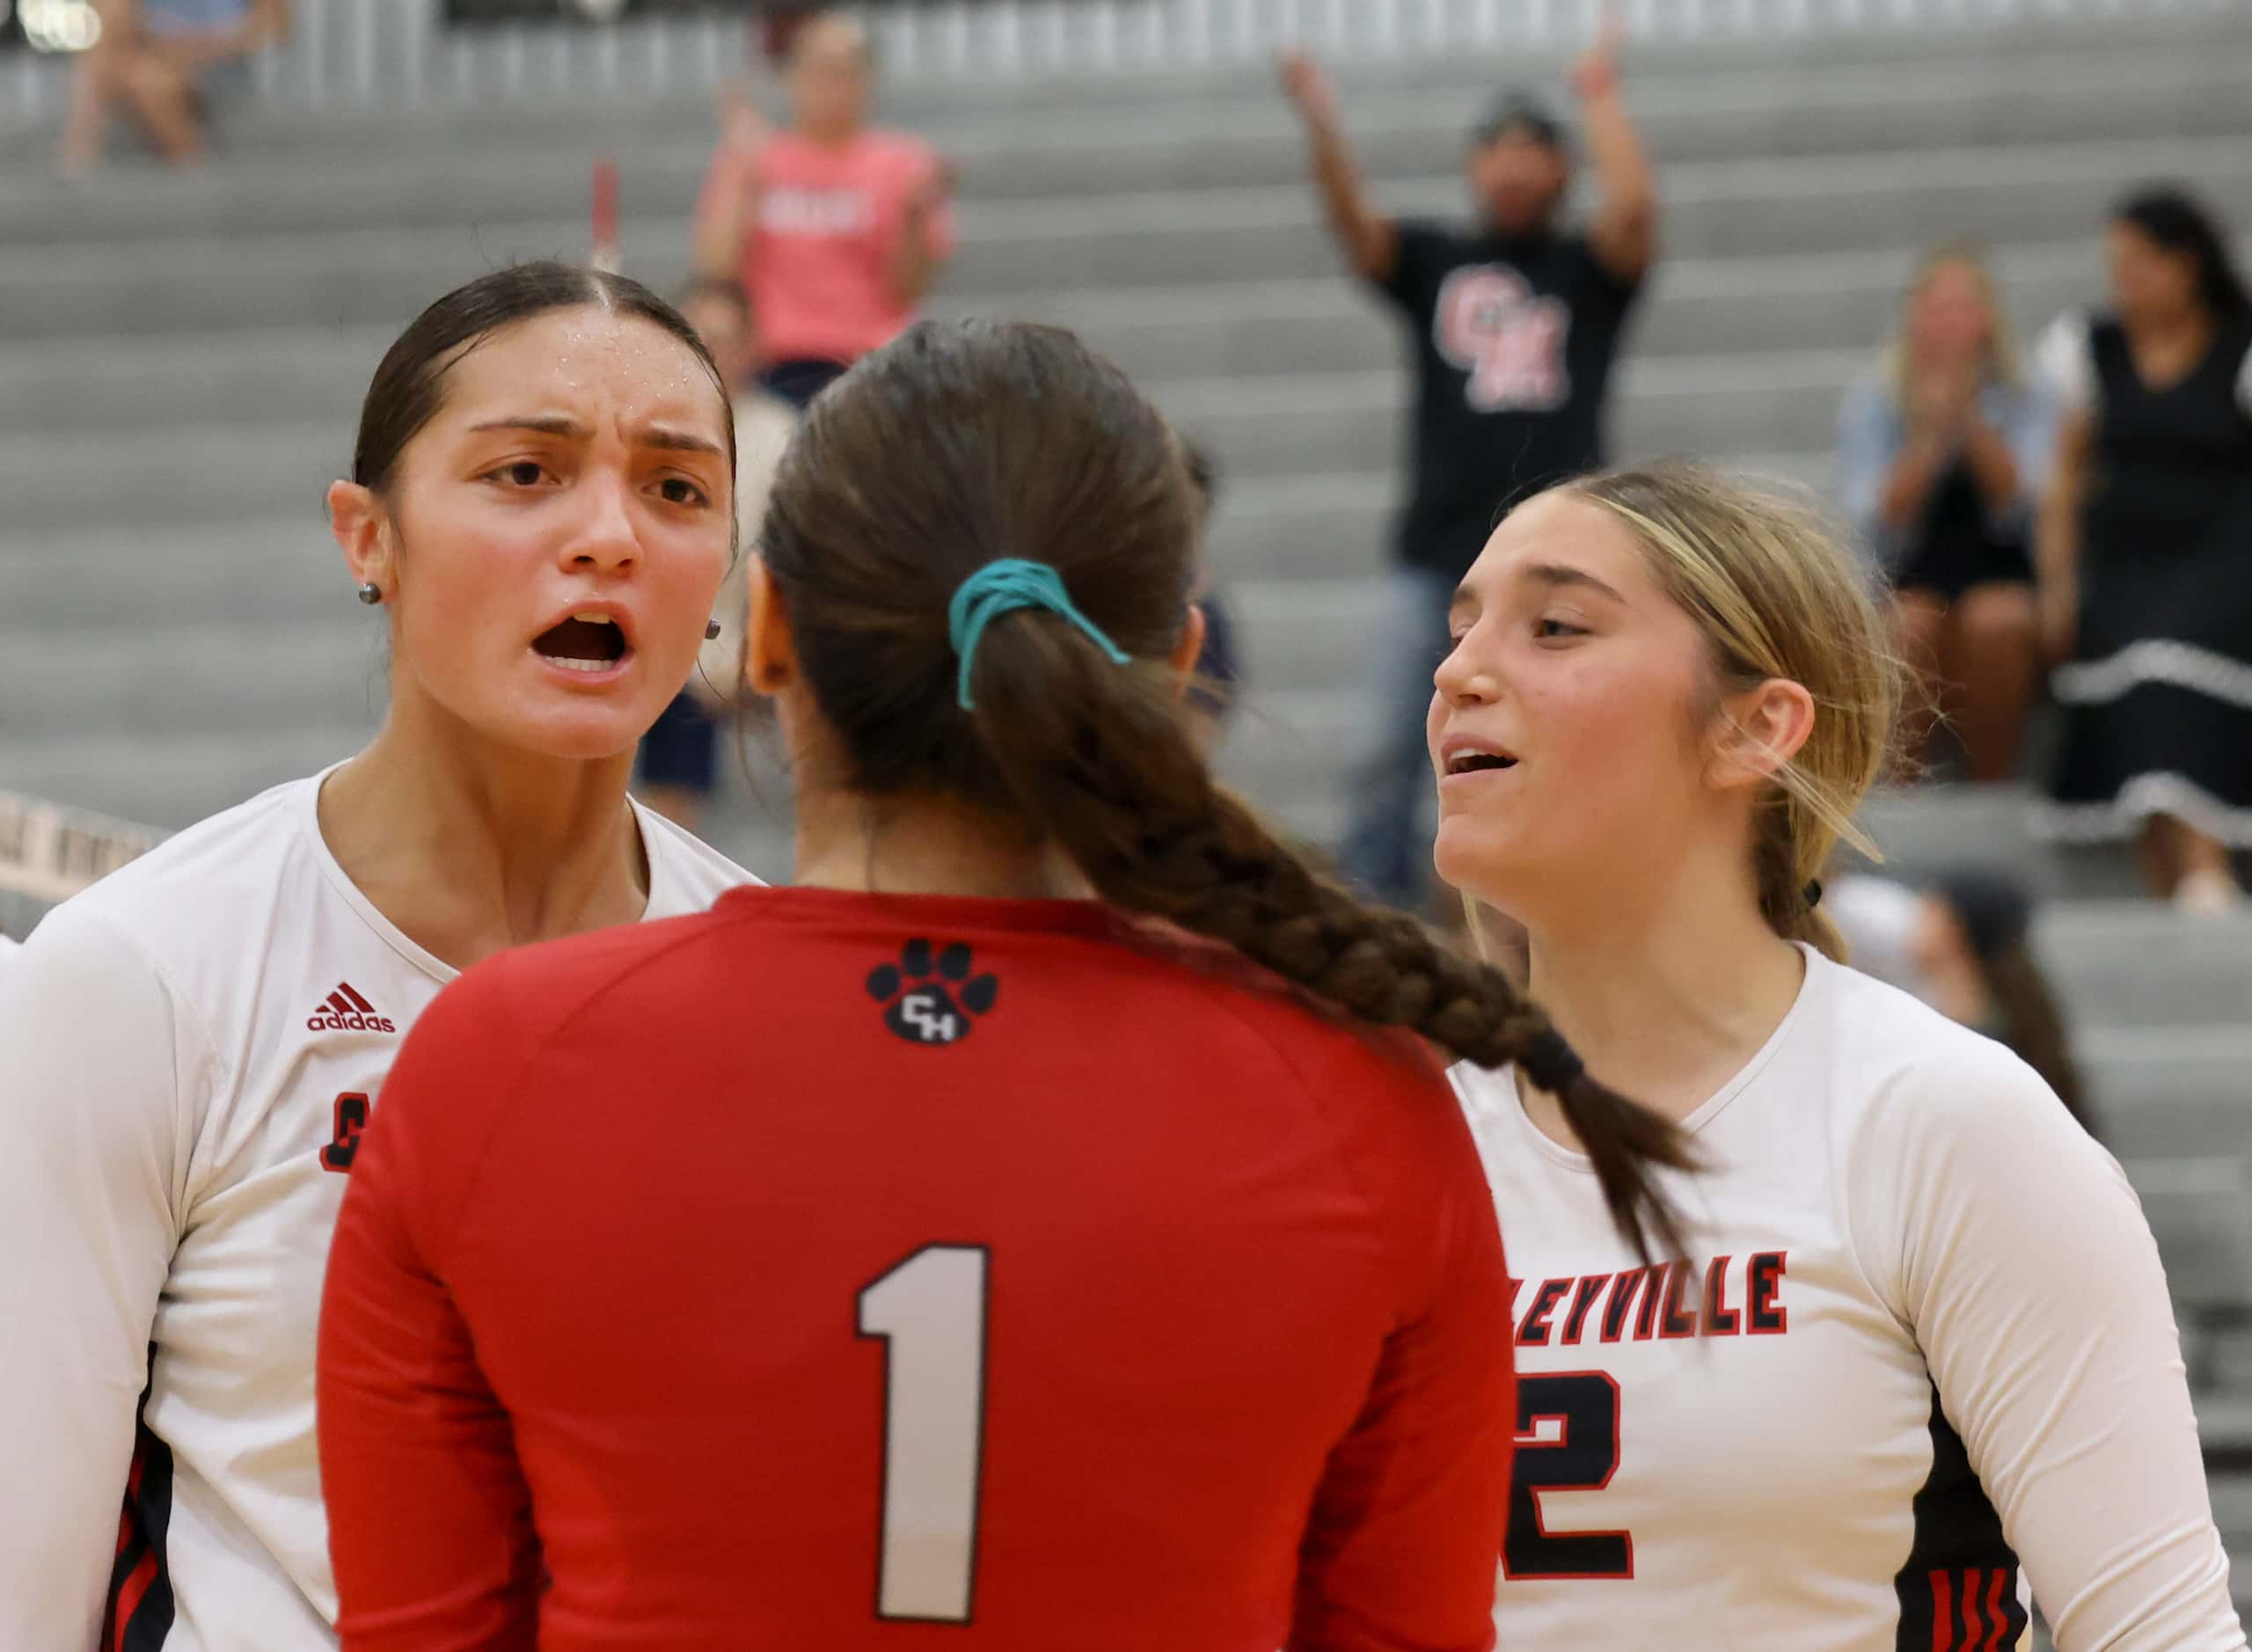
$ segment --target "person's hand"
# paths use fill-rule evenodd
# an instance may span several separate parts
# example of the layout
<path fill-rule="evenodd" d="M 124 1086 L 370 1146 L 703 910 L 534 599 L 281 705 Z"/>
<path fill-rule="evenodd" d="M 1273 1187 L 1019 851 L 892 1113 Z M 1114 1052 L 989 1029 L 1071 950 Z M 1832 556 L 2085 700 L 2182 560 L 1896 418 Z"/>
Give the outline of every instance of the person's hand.
<path fill-rule="evenodd" d="M 958 180 L 958 169 L 953 162 L 940 157 L 906 197 L 905 210 L 910 225 L 923 225 L 950 200 Z"/>
<path fill-rule="evenodd" d="M 1966 359 L 1922 365 L 1912 369 L 1906 390 L 1906 413 L 1911 429 L 1926 440 L 1949 449 L 1957 445 L 1977 418 L 1980 379 L 1977 361 Z"/>
<path fill-rule="evenodd" d="M 1279 78 L 1285 95 L 1304 119 L 1315 125 L 1334 122 L 1337 113 L 1337 102 L 1334 84 L 1322 67 L 1305 51 L 1294 49 L 1283 53 L 1278 60 Z"/>
<path fill-rule="evenodd" d="M 772 128 L 744 87 L 732 84 L 720 93 L 720 110 L 723 145 L 749 157 L 761 152 L 772 135 Z"/>
<path fill-rule="evenodd" d="M 2071 661 L 2076 649 L 2079 617 L 2079 595 L 2073 581 L 2050 578 L 2040 582 L 2036 594 L 2040 637 L 2044 655 L 2051 664 L 2061 664 Z"/>
<path fill-rule="evenodd" d="M 1592 101 L 1615 91 L 1619 83 L 1619 52 L 1625 36 L 1625 28 L 1616 4 L 1605 6 L 1595 39 L 1574 69 L 1572 80 L 1581 99 Z"/>

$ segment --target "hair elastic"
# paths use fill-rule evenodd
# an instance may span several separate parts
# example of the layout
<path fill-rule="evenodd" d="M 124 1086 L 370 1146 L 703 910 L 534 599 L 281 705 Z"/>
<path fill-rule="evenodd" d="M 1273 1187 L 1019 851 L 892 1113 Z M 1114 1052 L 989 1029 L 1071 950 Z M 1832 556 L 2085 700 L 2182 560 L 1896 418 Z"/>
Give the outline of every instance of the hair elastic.
<path fill-rule="evenodd" d="M 1518 1062 L 1526 1075 L 1538 1088 L 1552 1095 L 1561 1095 L 1584 1074 L 1585 1067 L 1577 1054 L 1560 1033 L 1550 1027 L 1532 1037 Z"/>
<path fill-rule="evenodd" d="M 976 652 L 988 625 L 1003 614 L 1020 609 L 1042 608 L 1060 615 L 1085 633 L 1117 665 L 1127 665 L 1131 658 L 1073 604 L 1059 572 L 1049 564 L 1020 559 L 1002 559 L 982 567 L 964 580 L 949 603 L 948 617 L 951 643 L 959 659 L 958 703 L 964 711 L 975 709 L 970 679 Z"/>
<path fill-rule="evenodd" d="M 1819 906 L 1824 893 L 1823 884 L 1817 880 L 1809 881 L 1803 888 L 1802 894 L 1805 903 L 1810 910 Z"/>

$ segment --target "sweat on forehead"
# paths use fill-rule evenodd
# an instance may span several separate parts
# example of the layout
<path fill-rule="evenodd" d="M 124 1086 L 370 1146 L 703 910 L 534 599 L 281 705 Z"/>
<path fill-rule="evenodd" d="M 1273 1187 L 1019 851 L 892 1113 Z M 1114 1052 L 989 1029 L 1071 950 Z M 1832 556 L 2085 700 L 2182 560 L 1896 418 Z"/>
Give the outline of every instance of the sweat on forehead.
<path fill-rule="evenodd" d="M 612 401 L 648 410 L 662 407 L 705 423 L 713 416 L 717 390 L 693 347 L 638 318 L 581 311 L 559 311 L 510 325 L 460 350 L 441 370 L 435 417 L 442 417 L 466 404 L 548 399 L 594 403 Z"/>
<path fill-rule="evenodd" d="M 556 381 L 555 361 L 576 356 L 586 377 L 613 372 L 636 347 L 692 387 L 699 378 L 718 400 L 732 451 L 732 412 L 719 372 L 692 327 L 657 294 L 627 278 L 552 261 L 504 267 L 458 288 L 428 307 L 391 347 L 374 375 L 362 412 L 350 479 L 378 490 L 390 481 L 404 450 L 463 387 L 454 381 L 466 370 L 489 384 L 491 372 L 505 366 L 524 392 Z M 536 357 L 544 348 L 552 364 L 543 372 Z M 602 366 L 602 350 L 610 352 L 611 367 Z"/>

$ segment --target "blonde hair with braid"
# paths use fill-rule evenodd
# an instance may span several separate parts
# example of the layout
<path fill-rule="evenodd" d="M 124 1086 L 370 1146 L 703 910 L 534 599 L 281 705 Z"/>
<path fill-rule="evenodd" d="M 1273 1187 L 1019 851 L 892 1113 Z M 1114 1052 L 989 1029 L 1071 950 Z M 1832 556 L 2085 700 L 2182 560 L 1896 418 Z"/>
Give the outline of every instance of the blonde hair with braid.
<path fill-rule="evenodd" d="M 1882 858 L 1853 817 L 1891 758 L 1907 672 L 1890 647 L 1886 623 L 1861 567 L 1817 505 L 1779 486 L 1733 479 L 1698 464 L 1669 464 L 1603 471 L 1564 485 L 1571 493 L 1602 508 L 1630 530 L 1668 596 L 1697 623 L 1707 644 L 1715 705 L 1726 694 L 1778 677 L 1802 684 L 1816 703 L 1813 731 L 1795 756 L 1780 764 L 1758 812 L 1752 848 L 1760 908 L 1774 932 L 1845 961 L 1845 941 L 1809 895 L 1840 840 L 1874 859 Z"/>

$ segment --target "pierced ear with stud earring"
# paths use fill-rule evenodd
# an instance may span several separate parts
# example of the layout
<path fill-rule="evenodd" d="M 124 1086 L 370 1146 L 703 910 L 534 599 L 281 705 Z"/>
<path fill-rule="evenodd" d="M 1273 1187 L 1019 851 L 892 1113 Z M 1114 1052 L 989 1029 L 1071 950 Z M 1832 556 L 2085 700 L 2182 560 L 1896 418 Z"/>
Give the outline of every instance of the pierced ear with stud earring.
<path fill-rule="evenodd" d="M 383 601 L 383 594 L 380 587 L 371 581 L 361 585 L 357 591 L 358 601 L 364 605 L 377 605 Z"/>

